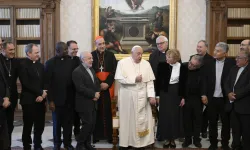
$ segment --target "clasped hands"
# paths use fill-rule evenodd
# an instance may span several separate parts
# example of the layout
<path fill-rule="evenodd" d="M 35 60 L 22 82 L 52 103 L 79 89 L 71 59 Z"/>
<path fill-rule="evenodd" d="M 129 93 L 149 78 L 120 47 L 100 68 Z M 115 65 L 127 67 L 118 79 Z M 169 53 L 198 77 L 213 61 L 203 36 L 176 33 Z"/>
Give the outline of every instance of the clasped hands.
<path fill-rule="evenodd" d="M 142 75 L 137 75 L 139 76 L 136 76 L 135 82 L 142 82 Z"/>
<path fill-rule="evenodd" d="M 100 85 L 101 90 L 103 91 L 108 89 L 109 85 L 106 83 L 102 82 Z"/>
<path fill-rule="evenodd" d="M 44 98 L 45 99 L 47 96 L 47 90 L 43 90 L 43 92 L 42 96 L 38 96 L 36 99 L 36 102 L 42 102 Z"/>
<path fill-rule="evenodd" d="M 233 101 L 237 98 L 235 98 L 236 94 L 232 92 L 231 91 L 228 95 L 228 99 L 231 101 Z"/>
<path fill-rule="evenodd" d="M 8 108 L 10 106 L 11 102 L 10 102 L 8 97 L 4 97 L 3 99 L 4 101 L 2 105 L 4 108 Z"/>
<path fill-rule="evenodd" d="M 96 96 L 92 99 L 95 101 L 97 101 L 98 100 L 100 96 L 100 92 L 96 92 L 95 95 Z"/>

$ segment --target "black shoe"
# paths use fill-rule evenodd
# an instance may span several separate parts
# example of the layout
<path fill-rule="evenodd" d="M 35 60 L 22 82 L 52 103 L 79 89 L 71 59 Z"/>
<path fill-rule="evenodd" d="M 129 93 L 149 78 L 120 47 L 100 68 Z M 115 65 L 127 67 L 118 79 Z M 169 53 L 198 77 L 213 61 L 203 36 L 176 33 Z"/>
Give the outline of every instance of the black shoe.
<path fill-rule="evenodd" d="M 106 141 L 110 144 L 113 144 L 113 140 L 111 139 L 110 139 Z"/>
<path fill-rule="evenodd" d="M 54 145 L 54 146 L 53 150 L 60 150 L 60 147 L 62 146 L 58 145 Z"/>
<path fill-rule="evenodd" d="M 83 145 L 77 144 L 76 146 L 76 150 L 89 150 Z"/>
<path fill-rule="evenodd" d="M 41 147 L 37 147 L 39 148 L 34 148 L 34 150 L 45 150 Z"/>
<path fill-rule="evenodd" d="M 31 150 L 31 147 L 23 147 L 23 150 Z"/>
<path fill-rule="evenodd" d="M 128 150 L 128 147 L 119 147 L 119 150 Z"/>
<path fill-rule="evenodd" d="M 202 146 L 203 145 L 199 142 L 194 142 L 193 145 L 194 143 L 195 147 L 201 148 Z"/>
<path fill-rule="evenodd" d="M 228 145 L 226 146 L 222 146 L 221 149 L 224 150 L 231 150 L 231 149 Z"/>
<path fill-rule="evenodd" d="M 201 136 L 203 138 L 207 138 L 207 133 L 205 132 L 206 133 L 202 133 Z"/>
<path fill-rule="evenodd" d="M 173 139 L 170 143 L 170 148 L 174 149 L 175 147 L 176 149 L 176 145 L 174 140 Z"/>
<path fill-rule="evenodd" d="M 188 146 L 192 144 L 193 143 L 189 140 L 185 140 L 182 144 L 183 149 L 184 148 L 187 148 Z"/>
<path fill-rule="evenodd" d="M 218 147 L 216 146 L 210 145 L 208 149 L 209 150 L 218 150 Z"/>
<path fill-rule="evenodd" d="M 165 141 L 164 145 L 163 143 L 163 148 L 169 148 L 170 146 L 170 141 L 166 140 L 168 141 Z"/>
<path fill-rule="evenodd" d="M 64 147 L 65 150 L 74 150 L 74 147 L 71 145 Z M 60 150 L 60 149 L 59 148 L 59 150 Z"/>
<path fill-rule="evenodd" d="M 88 150 L 96 150 L 96 148 L 94 148 L 90 143 L 86 143 L 84 144 L 87 149 Z"/>

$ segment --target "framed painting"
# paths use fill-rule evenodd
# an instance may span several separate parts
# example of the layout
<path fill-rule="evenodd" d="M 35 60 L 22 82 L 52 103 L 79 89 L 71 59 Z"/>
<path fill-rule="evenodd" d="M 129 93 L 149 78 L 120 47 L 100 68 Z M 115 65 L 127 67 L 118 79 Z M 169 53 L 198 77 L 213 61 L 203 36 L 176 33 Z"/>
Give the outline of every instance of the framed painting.
<path fill-rule="evenodd" d="M 152 51 L 157 49 L 155 39 L 156 41 L 157 36 L 162 35 L 166 36 L 169 40 L 169 48 L 176 48 L 177 28 L 177 0 L 92 0 L 92 40 L 94 41 L 94 38 L 99 35 L 103 36 L 104 38 L 107 50 L 113 52 L 118 60 L 119 60 L 130 55 L 131 49 L 134 45 L 140 45 L 144 50 L 143 58 L 148 61 L 149 55 Z M 93 41 L 93 49 L 95 49 L 95 46 Z"/>

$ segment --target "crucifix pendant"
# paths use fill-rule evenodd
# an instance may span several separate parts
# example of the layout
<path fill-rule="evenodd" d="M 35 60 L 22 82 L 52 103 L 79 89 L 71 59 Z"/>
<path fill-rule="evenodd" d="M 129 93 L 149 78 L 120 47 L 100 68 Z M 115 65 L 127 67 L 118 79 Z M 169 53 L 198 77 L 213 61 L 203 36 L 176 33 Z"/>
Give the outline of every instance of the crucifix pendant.
<path fill-rule="evenodd" d="M 11 77 L 11 74 L 9 72 L 9 77 Z"/>
<path fill-rule="evenodd" d="M 103 68 L 104 69 L 102 65 L 99 69 L 102 71 L 100 72 L 103 72 Z"/>

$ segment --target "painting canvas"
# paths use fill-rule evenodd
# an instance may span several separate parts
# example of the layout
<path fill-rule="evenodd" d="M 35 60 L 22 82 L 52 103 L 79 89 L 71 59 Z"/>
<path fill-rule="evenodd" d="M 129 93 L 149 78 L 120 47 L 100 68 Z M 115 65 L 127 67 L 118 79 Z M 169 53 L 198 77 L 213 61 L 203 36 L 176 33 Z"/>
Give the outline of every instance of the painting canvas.
<path fill-rule="evenodd" d="M 135 45 L 139 45 L 143 48 L 146 53 L 150 53 L 154 50 L 156 50 L 156 39 L 159 35 L 163 35 L 167 37 L 167 38 L 171 38 L 170 27 L 171 29 L 171 20 L 172 20 L 176 20 L 176 16 L 172 15 L 173 18 L 171 19 L 171 9 L 173 9 L 172 5 L 170 6 L 171 2 L 176 0 L 95 0 L 94 6 L 95 4 L 94 12 L 95 16 L 93 20 L 94 20 L 94 36 L 100 35 L 104 37 L 106 44 L 106 49 L 116 54 L 128 54 L 131 52 L 131 48 Z"/>

